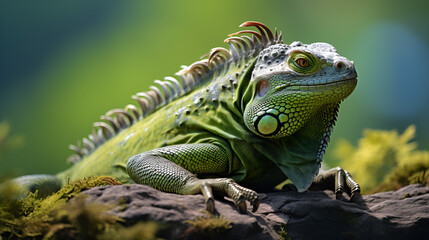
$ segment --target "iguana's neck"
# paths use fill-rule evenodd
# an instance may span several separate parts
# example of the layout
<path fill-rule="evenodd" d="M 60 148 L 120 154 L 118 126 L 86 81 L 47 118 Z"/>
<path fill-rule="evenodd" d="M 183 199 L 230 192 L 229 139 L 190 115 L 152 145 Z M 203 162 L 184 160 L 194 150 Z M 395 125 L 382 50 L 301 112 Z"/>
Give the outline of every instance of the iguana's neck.
<path fill-rule="evenodd" d="M 258 137 L 254 138 L 257 139 L 253 144 L 256 149 L 273 162 L 281 169 L 286 176 L 292 180 L 299 190 L 303 191 L 309 187 L 315 175 L 317 175 L 332 129 L 335 122 L 339 104 L 334 102 L 333 104 L 321 106 L 319 110 L 308 120 L 303 127 L 291 136 L 279 139 L 265 139 Z"/>
<path fill-rule="evenodd" d="M 288 151 L 292 152 L 299 156 L 307 161 L 315 161 L 313 160 L 321 161 L 326 147 L 329 141 L 331 132 L 335 123 L 338 110 L 339 106 L 339 103 L 332 103 L 334 104 L 325 105 L 321 106 L 319 110 L 311 117 L 307 121 L 303 127 L 294 134 L 286 139 L 282 140 L 288 147 Z"/>

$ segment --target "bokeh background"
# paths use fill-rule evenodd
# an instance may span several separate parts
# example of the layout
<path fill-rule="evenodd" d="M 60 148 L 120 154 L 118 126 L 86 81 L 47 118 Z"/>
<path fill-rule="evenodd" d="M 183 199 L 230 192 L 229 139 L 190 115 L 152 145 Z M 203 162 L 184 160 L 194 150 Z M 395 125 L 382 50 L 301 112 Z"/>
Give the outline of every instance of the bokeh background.
<path fill-rule="evenodd" d="M 223 41 L 229 33 L 238 31 L 238 25 L 247 20 L 260 21 L 273 28 L 277 26 L 283 33 L 285 44 L 297 40 L 307 43 L 320 41 L 332 43 L 342 55 L 354 61 L 359 75 L 357 89 L 342 105 L 339 118 L 325 160 L 332 165 L 336 165 L 331 150 L 342 138 L 354 143 L 362 136 L 362 131 L 367 128 L 404 130 L 408 125 L 415 124 L 417 128 L 416 139 L 419 143 L 419 149 L 429 149 L 429 44 L 429 2 L 408 0 L 362 1 L 256 1 L 250 0 L 240 1 L 41 1 L 0 1 L 0 129 L 0 142 L 4 148 L 0 150 L 0 176 L 40 173 L 55 173 L 67 167 L 66 158 L 72 153 L 67 146 L 88 134 L 94 121 L 107 111 L 133 102 L 130 96 L 136 92 L 146 90 L 153 80 L 172 75 L 179 70 L 180 65 L 189 65 L 213 47 L 226 46 Z"/>

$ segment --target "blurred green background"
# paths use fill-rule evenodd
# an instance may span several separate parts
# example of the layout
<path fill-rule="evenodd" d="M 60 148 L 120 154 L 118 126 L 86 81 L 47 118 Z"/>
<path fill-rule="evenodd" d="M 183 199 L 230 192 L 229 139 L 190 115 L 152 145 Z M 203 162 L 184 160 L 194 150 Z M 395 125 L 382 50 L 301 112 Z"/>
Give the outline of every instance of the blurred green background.
<path fill-rule="evenodd" d="M 226 46 L 223 41 L 229 33 L 238 31 L 238 25 L 247 20 L 260 21 L 273 28 L 278 27 L 283 33 L 285 44 L 297 40 L 307 43 L 321 41 L 330 43 L 336 47 L 339 53 L 354 61 L 359 75 L 357 89 L 343 104 L 326 159 L 331 165 L 336 165 L 331 156 L 337 142 L 343 138 L 355 143 L 365 128 L 397 129 L 401 132 L 412 123 L 418 127 L 416 137 L 420 149 L 429 149 L 429 70 L 428 64 L 429 44 L 429 2 L 425 1 L 283 1 L 201 1 L 0 1 L 0 122 L 7 121 L 10 125 L 10 132 L 6 124 L 0 125 L 0 141 L 6 149 L 0 149 L 0 176 L 40 173 L 55 173 L 67 167 L 66 159 L 72 152 L 66 147 L 89 133 L 93 122 L 107 111 L 133 102 L 130 96 L 136 92 L 146 90 L 153 80 L 173 75 L 181 65 L 191 64 L 213 47 Z"/>

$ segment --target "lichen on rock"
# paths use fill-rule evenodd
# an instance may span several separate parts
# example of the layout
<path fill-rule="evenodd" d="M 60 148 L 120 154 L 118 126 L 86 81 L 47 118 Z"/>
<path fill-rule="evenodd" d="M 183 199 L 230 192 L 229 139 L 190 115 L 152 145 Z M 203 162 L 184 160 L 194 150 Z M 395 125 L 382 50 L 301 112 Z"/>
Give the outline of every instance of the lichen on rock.
<path fill-rule="evenodd" d="M 215 215 L 210 213 L 206 211 L 201 211 L 205 214 L 202 216 L 198 216 L 193 220 L 184 221 L 192 226 L 184 232 L 188 234 L 193 233 L 200 236 L 205 239 L 219 239 L 224 232 L 232 228 L 231 221 L 227 220 L 223 215 Z"/>

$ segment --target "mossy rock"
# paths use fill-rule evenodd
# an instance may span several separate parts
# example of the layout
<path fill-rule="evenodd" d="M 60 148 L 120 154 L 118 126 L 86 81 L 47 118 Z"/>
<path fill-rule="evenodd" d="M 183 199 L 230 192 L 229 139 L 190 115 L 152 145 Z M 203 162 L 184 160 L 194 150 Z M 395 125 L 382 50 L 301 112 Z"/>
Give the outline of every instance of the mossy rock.
<path fill-rule="evenodd" d="M 121 218 L 109 214 L 108 211 L 113 207 L 94 203 L 89 204 L 84 200 L 85 196 L 81 194 L 81 192 L 97 186 L 116 185 L 122 184 L 114 178 L 106 176 L 100 176 L 98 177 L 89 177 L 84 179 L 80 179 L 67 184 L 57 192 L 43 199 L 38 196 L 38 192 L 32 193 L 26 198 L 21 200 L 17 200 L 4 198 L 0 205 L 0 235 L 6 239 L 26 239 L 59 238 L 65 239 L 86 238 L 89 236 L 96 236 L 100 234 L 111 226 L 123 221 Z M 14 189 L 6 187 L 1 194 L 5 196 L 11 195 L 8 190 Z M 70 202 L 71 199 L 76 201 Z M 66 236 L 63 232 L 67 232 Z M 66 231 L 62 230 L 69 229 Z"/>

